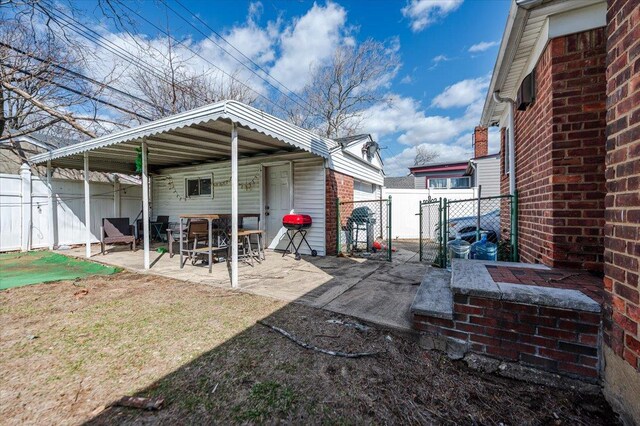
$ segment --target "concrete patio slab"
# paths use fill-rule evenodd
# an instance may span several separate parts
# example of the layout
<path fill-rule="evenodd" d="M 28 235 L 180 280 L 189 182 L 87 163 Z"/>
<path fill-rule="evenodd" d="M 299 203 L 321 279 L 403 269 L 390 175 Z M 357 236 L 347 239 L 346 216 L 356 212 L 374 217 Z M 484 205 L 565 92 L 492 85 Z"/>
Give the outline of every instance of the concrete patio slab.
<path fill-rule="evenodd" d="M 410 307 L 427 266 L 417 263 L 404 263 L 398 258 L 392 262 L 356 258 L 303 256 L 299 262 L 291 255 L 284 256 L 278 252 L 266 251 L 266 261 L 252 265 L 241 263 L 239 267 L 239 288 L 235 290 L 325 309 L 356 317 L 360 319 L 399 330 L 411 331 L 411 320 Z M 189 261 L 181 270 L 178 256 L 170 257 L 168 253 L 160 254 L 154 250 L 162 245 L 154 245 L 151 254 L 151 267 L 148 271 L 143 269 L 143 250 L 132 252 L 123 247 L 115 247 L 105 255 L 98 254 L 95 248 L 91 260 L 145 274 L 150 274 L 230 289 L 230 272 L 225 262 L 214 264 L 210 274 L 206 265 L 192 265 Z M 84 247 L 58 251 L 67 255 L 84 258 Z"/>

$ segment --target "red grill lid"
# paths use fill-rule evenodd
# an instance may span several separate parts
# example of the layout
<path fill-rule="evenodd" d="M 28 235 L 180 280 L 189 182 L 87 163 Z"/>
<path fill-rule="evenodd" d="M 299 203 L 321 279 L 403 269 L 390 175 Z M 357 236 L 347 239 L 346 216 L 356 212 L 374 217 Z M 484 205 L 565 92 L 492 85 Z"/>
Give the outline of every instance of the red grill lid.
<path fill-rule="evenodd" d="M 312 220 L 311 216 L 307 215 L 299 214 L 287 214 L 282 218 L 283 225 L 309 226 L 312 224 Z"/>

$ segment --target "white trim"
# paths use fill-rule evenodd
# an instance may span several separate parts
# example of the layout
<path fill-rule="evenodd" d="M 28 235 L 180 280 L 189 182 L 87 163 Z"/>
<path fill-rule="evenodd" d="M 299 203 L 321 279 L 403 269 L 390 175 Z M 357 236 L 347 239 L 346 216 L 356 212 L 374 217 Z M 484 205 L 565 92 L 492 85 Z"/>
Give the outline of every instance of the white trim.
<path fill-rule="evenodd" d="M 602 2 L 578 9 L 557 14 L 549 17 L 549 30 L 548 35 L 549 39 L 585 31 L 606 26 L 607 24 L 606 20 L 607 6 L 606 2 Z"/>
<path fill-rule="evenodd" d="M 46 173 L 46 178 L 48 190 L 47 199 L 49 212 L 48 219 L 49 228 L 48 237 L 49 238 L 48 245 L 49 250 L 53 250 L 54 246 L 55 231 L 54 230 L 55 225 L 53 205 L 53 196 L 52 177 L 52 173 L 51 162 L 47 160 Z"/>

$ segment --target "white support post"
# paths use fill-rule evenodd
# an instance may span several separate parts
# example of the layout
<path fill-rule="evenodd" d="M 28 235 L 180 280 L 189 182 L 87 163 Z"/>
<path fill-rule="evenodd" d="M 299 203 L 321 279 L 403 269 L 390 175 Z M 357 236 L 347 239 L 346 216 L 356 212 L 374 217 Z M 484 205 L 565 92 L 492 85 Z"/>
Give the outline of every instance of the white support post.
<path fill-rule="evenodd" d="M 52 178 L 52 173 L 51 160 L 47 160 L 47 168 L 46 173 L 48 192 L 48 206 L 49 212 L 48 223 L 49 227 L 48 240 L 48 247 L 50 251 L 54 249 L 55 228 L 54 230 L 55 223 L 54 218 L 53 195 Z"/>
<path fill-rule="evenodd" d="M 144 257 L 144 269 L 146 270 L 150 269 L 150 241 L 149 218 L 149 184 L 148 169 L 147 146 L 146 139 L 143 139 L 141 147 L 142 165 L 142 180 L 143 202 L 143 225 Z"/>
<path fill-rule="evenodd" d="M 118 176 L 114 174 L 113 192 L 114 190 L 113 197 L 114 204 L 113 207 L 114 211 L 113 214 L 115 218 L 120 217 L 121 213 L 121 185 Z"/>
<path fill-rule="evenodd" d="M 91 233 L 91 215 L 90 196 L 89 165 L 89 153 L 85 151 L 84 156 L 84 187 L 85 209 L 85 235 L 86 241 L 85 254 L 87 258 L 91 258 L 91 242 L 92 238 Z"/>
<path fill-rule="evenodd" d="M 235 123 L 232 123 L 231 138 L 231 214 L 232 218 L 231 235 L 231 284 L 233 288 L 238 287 L 238 136 Z"/>
<path fill-rule="evenodd" d="M 30 250 L 31 246 L 32 214 L 32 187 L 31 180 L 32 176 L 30 168 L 28 164 L 24 163 L 20 168 L 21 186 L 21 213 L 22 219 L 21 228 L 22 226 L 21 235 L 21 251 L 25 252 Z"/>

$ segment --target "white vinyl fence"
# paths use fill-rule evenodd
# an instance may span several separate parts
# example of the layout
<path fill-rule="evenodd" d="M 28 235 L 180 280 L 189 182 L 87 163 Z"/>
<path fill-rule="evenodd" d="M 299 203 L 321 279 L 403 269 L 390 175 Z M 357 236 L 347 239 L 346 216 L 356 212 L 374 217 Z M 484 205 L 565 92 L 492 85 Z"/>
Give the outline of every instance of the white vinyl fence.
<path fill-rule="evenodd" d="M 28 170 L 20 175 L 0 174 L 0 251 L 25 250 L 48 247 L 52 234 L 54 246 L 85 243 L 84 204 L 84 181 L 60 179 L 52 179 L 52 194 L 53 218 L 49 205 L 49 190 L 46 179 L 31 175 Z M 91 198 L 91 231 L 94 243 L 99 241 L 101 219 L 105 217 L 129 217 L 132 223 L 141 210 L 141 185 L 114 183 L 90 182 Z M 50 222 L 53 222 L 53 232 L 50 233 Z"/>
<path fill-rule="evenodd" d="M 419 217 L 419 205 L 420 201 L 430 198 L 446 198 L 449 200 L 457 200 L 470 199 L 476 197 L 476 188 L 462 189 L 395 189 L 383 188 L 383 198 L 392 197 L 392 237 L 395 239 L 418 239 L 420 230 Z M 432 219 L 437 222 L 437 216 Z"/>

